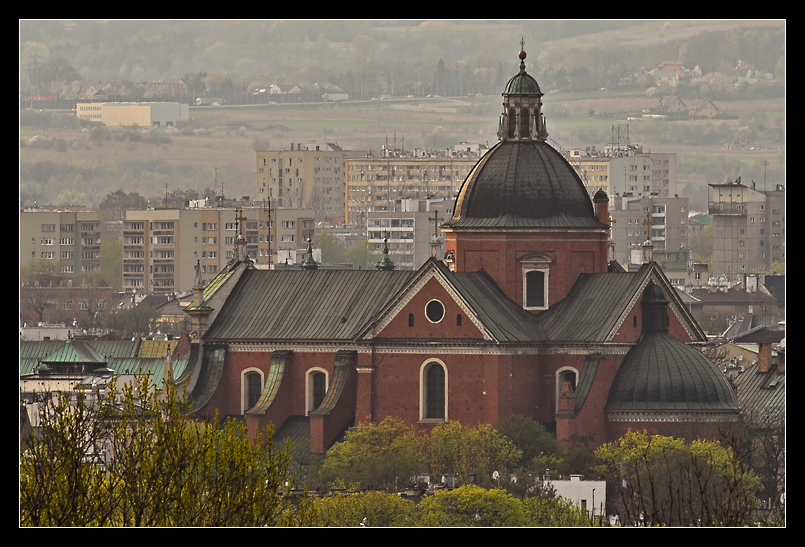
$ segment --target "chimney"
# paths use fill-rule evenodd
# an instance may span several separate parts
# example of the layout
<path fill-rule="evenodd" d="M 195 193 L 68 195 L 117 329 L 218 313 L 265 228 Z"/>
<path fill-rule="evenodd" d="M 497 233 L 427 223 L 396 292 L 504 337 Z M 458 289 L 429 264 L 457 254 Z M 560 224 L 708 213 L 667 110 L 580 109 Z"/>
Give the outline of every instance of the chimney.
<path fill-rule="evenodd" d="M 771 355 L 772 345 L 768 343 L 759 343 L 758 364 L 758 373 L 765 373 L 769 372 L 771 364 Z"/>
<path fill-rule="evenodd" d="M 290 150 L 293 151 L 294 151 L 294 144 L 292 141 L 290 144 Z"/>
<path fill-rule="evenodd" d="M 777 371 L 781 373 L 785 373 L 785 350 L 783 349 L 778 349 L 778 354 Z"/>

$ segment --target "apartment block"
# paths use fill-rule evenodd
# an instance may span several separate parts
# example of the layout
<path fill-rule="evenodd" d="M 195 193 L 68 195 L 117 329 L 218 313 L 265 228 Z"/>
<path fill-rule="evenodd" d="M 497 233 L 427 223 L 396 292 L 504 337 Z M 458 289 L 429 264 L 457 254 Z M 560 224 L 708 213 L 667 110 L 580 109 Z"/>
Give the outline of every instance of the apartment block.
<path fill-rule="evenodd" d="M 729 180 L 724 184 L 710 184 L 709 211 L 713 220 L 713 276 L 724 276 L 732 282 L 740 281 L 745 273 L 768 272 L 773 262 L 785 263 L 785 190 L 783 185 L 778 184 L 771 190 L 757 190 L 754 182 L 749 186 L 742 184 L 740 178 L 734 181 Z"/>
<path fill-rule="evenodd" d="M 436 227 L 450 217 L 442 208 L 449 203 L 444 200 L 409 200 L 403 200 L 403 211 L 376 211 L 367 213 L 366 237 L 376 252 L 382 251 L 385 244 L 388 244 L 389 258 L 394 261 L 397 269 L 414 270 L 422 266 L 433 253 L 440 259 L 444 256 L 444 234 Z"/>
<path fill-rule="evenodd" d="M 677 192 L 676 153 L 664 153 L 644 152 L 640 144 L 627 146 L 606 146 L 604 150 L 597 150 L 594 146 L 570 151 L 568 160 L 577 171 L 592 197 L 600 188 L 610 196 L 628 193 L 669 197 L 675 196 Z"/>
<path fill-rule="evenodd" d="M 256 155 L 256 197 L 258 201 L 270 203 L 272 208 L 312 209 L 316 218 L 329 218 L 336 222 L 344 217 L 345 174 L 346 158 L 365 154 L 361 152 L 351 152 L 342 150 L 336 143 L 291 143 L 290 150 L 257 150 Z"/>
<path fill-rule="evenodd" d="M 195 281 L 195 265 L 200 264 L 203 285 L 207 284 L 234 258 L 234 245 L 240 233 L 246 240 L 248 256 L 259 266 L 269 267 L 278 250 L 303 246 L 301 242 L 312 236 L 315 223 L 311 210 L 272 210 L 260 207 L 228 208 L 199 207 L 184 209 L 156 209 L 127 211 L 123 229 L 123 290 L 151 293 L 169 293 L 192 289 Z"/>
<path fill-rule="evenodd" d="M 445 199 L 452 204 L 463 182 L 487 148 L 456 145 L 458 149 L 435 153 L 416 151 L 407 155 L 379 157 L 349 158 L 346 163 L 346 224 L 353 226 L 365 226 L 372 212 L 402 212 L 404 200 Z"/>
<path fill-rule="evenodd" d="M 69 284 L 81 284 L 81 275 L 90 272 L 100 272 L 101 258 L 101 236 L 102 212 L 80 207 L 39 207 L 21 210 L 20 215 L 20 265 L 41 259 L 53 263 L 54 273 L 58 273 L 67 278 Z"/>
<path fill-rule="evenodd" d="M 653 242 L 655 254 L 660 255 L 665 252 L 688 248 L 688 198 L 673 197 L 641 196 L 628 193 L 621 196 L 610 196 L 609 214 L 613 221 L 611 228 L 611 239 L 614 243 L 614 259 L 621 263 L 630 262 L 632 252 L 636 250 L 642 253 L 642 245 L 648 238 Z"/>

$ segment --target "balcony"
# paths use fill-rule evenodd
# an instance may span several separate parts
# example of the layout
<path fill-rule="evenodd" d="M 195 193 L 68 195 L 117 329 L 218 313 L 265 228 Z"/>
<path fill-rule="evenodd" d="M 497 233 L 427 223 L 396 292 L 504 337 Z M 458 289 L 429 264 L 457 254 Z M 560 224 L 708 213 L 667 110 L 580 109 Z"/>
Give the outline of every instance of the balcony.
<path fill-rule="evenodd" d="M 741 206 L 725 203 L 713 202 L 709 202 L 709 214 L 714 215 L 746 216 L 746 209 Z"/>

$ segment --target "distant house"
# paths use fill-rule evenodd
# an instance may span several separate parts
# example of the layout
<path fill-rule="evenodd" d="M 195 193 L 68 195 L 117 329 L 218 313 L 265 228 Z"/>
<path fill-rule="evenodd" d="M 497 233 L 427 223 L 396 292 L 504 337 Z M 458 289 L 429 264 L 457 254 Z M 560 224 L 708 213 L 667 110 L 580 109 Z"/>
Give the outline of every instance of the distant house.
<path fill-rule="evenodd" d="M 656 85 L 660 86 L 661 84 L 666 83 L 672 86 L 676 86 L 680 79 L 701 77 L 701 68 L 696 64 L 693 69 L 686 69 L 681 61 L 662 61 L 658 67 L 649 73 L 654 77 Z"/>
<path fill-rule="evenodd" d="M 188 95 L 188 88 L 182 78 L 172 77 L 174 78 L 166 78 L 162 80 L 149 82 L 142 97 L 147 98 L 165 98 L 184 97 Z"/>
<path fill-rule="evenodd" d="M 688 112 L 688 108 L 682 100 L 677 96 L 671 95 L 669 96 L 664 96 L 659 99 L 656 109 L 657 112 L 668 114 L 680 114 Z"/>
<path fill-rule="evenodd" d="M 68 84 L 67 84 L 62 88 L 61 97 L 65 99 L 72 100 L 86 99 L 95 100 L 105 100 L 106 96 L 102 90 L 100 84 L 96 85 L 90 82 L 77 80 Z"/>
<path fill-rule="evenodd" d="M 718 110 L 714 104 L 708 100 L 690 104 L 688 112 L 690 116 L 697 117 L 715 118 L 718 114 Z"/>
<path fill-rule="evenodd" d="M 269 88 L 269 94 L 297 94 L 301 93 L 301 89 L 298 85 L 292 84 L 272 84 Z"/>

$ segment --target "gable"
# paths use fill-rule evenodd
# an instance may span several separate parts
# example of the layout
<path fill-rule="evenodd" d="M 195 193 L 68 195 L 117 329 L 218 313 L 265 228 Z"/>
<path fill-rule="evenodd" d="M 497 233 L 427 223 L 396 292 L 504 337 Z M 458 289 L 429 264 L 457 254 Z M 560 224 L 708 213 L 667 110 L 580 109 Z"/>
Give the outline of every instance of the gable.
<path fill-rule="evenodd" d="M 474 315 L 449 287 L 434 273 L 412 288 L 398 303 L 383 321 L 383 325 L 375 337 L 380 338 L 450 339 L 491 339 Z"/>
<path fill-rule="evenodd" d="M 425 314 L 425 308 L 431 300 L 437 300 L 444 305 L 444 318 L 435 324 L 442 326 L 433 329 L 434 337 L 455 336 L 461 339 L 473 339 L 497 342 L 530 342 L 544 340 L 544 334 L 532 315 L 508 297 L 485 272 L 450 272 L 440 261 L 429 259 L 406 286 L 379 312 L 376 322 L 361 333 L 362 338 L 369 339 L 373 336 L 382 336 L 386 338 L 409 337 L 426 338 L 430 327 L 420 331 L 418 327 L 423 322 L 428 325 L 434 324 Z M 408 327 L 409 314 L 413 316 L 414 327 Z M 458 326 L 457 317 L 460 313 L 462 325 Z"/>
<path fill-rule="evenodd" d="M 652 281 L 662 288 L 669 301 L 669 317 L 672 327 L 671 331 L 674 336 L 681 339 L 705 341 L 706 337 L 681 301 L 678 295 L 655 263 L 644 265 L 636 272 L 612 272 L 580 275 L 566 298 L 538 317 L 550 341 L 633 342 L 638 338 L 642 329 L 642 313 L 640 304 L 645 287 Z"/>

